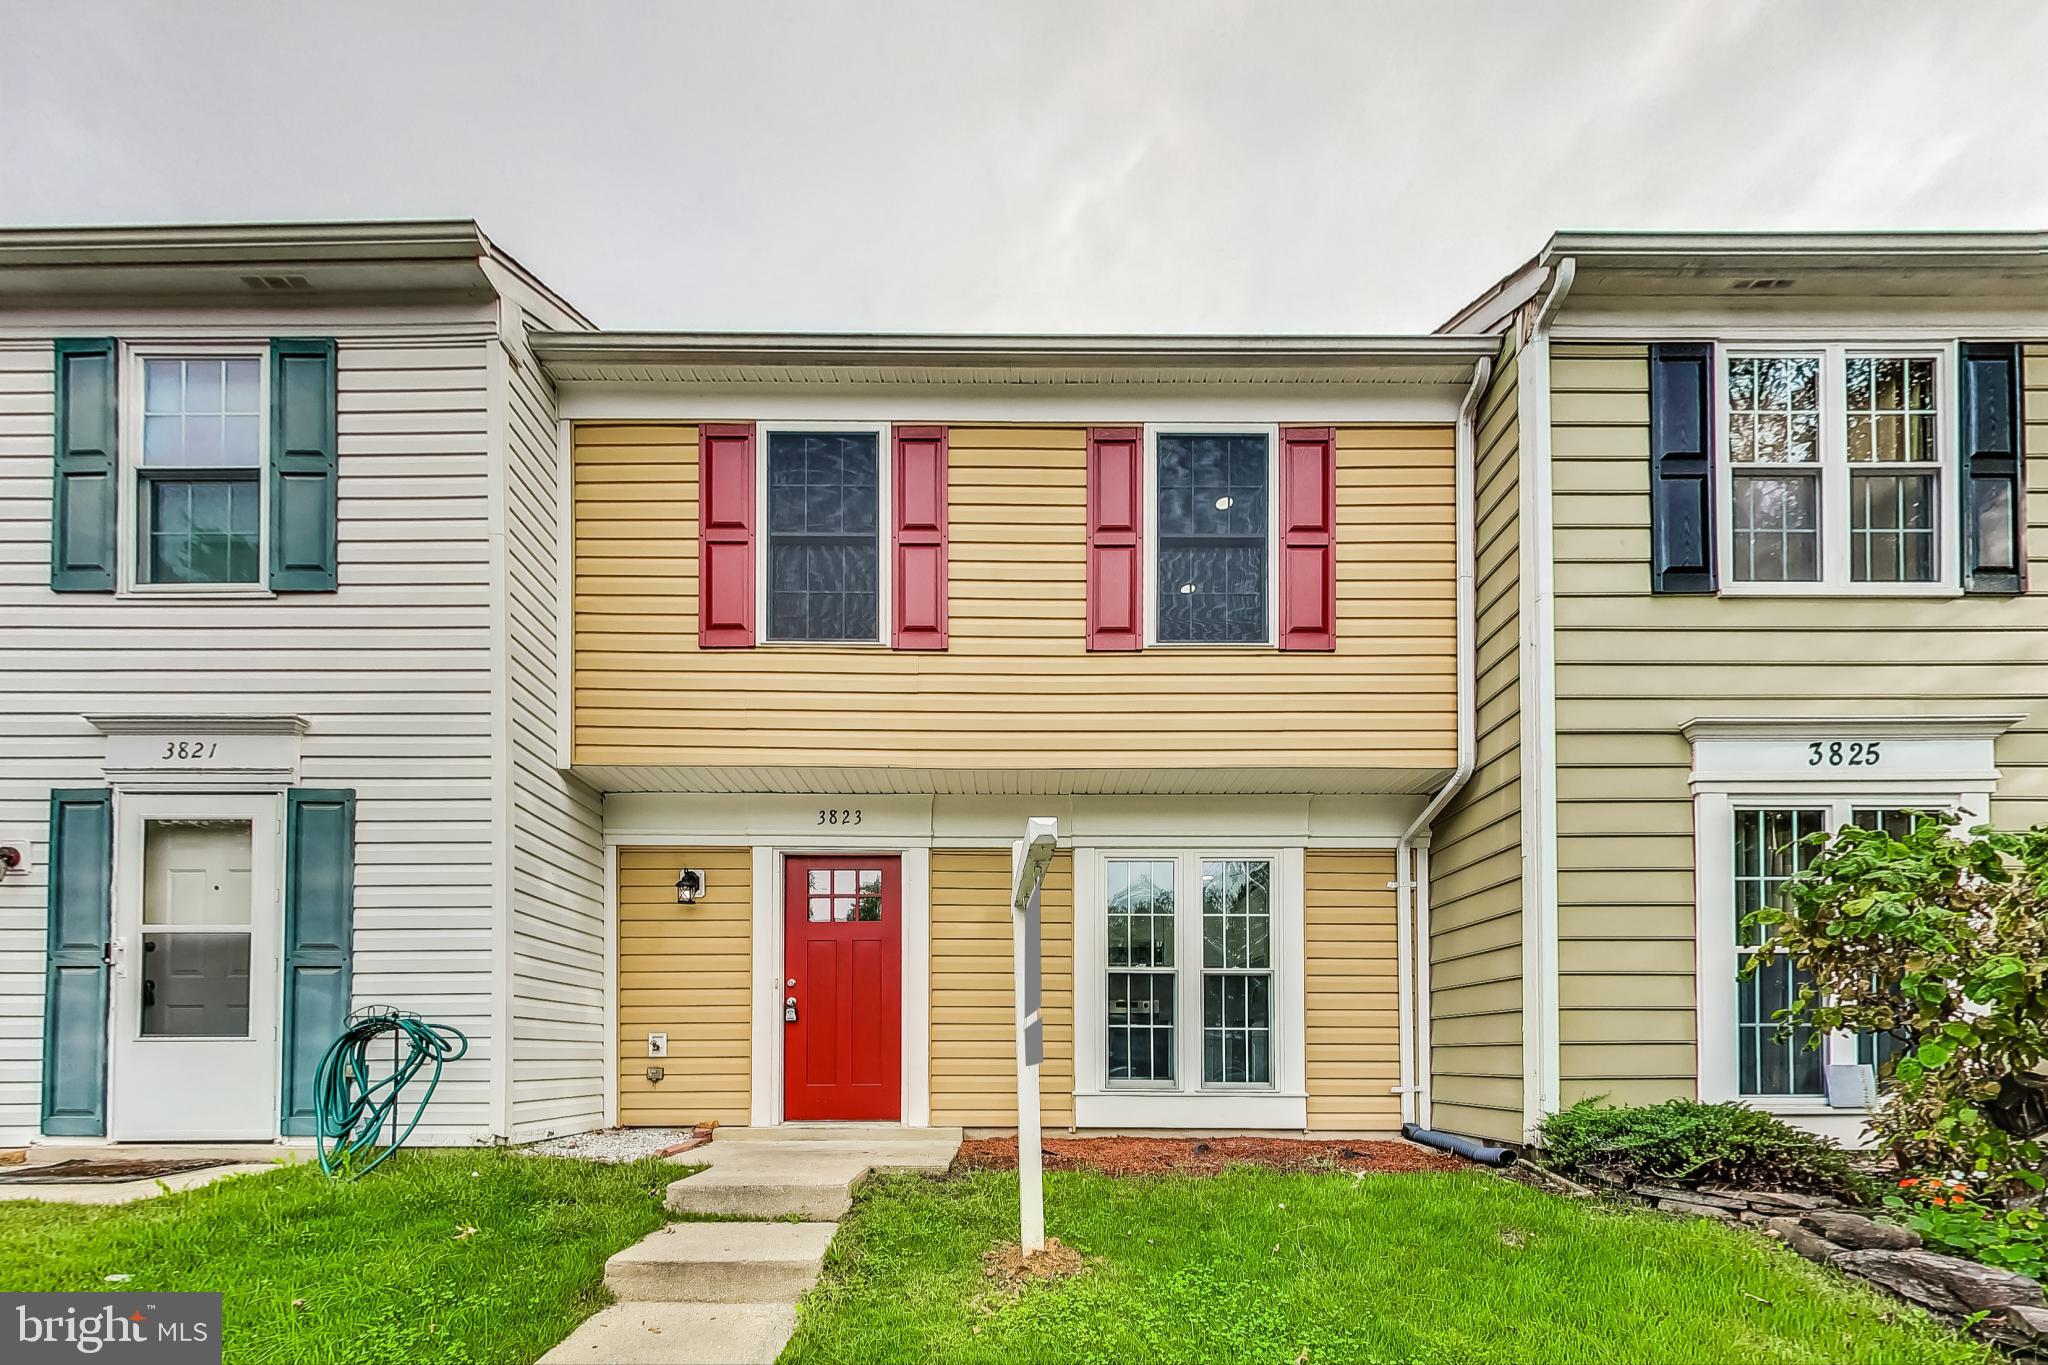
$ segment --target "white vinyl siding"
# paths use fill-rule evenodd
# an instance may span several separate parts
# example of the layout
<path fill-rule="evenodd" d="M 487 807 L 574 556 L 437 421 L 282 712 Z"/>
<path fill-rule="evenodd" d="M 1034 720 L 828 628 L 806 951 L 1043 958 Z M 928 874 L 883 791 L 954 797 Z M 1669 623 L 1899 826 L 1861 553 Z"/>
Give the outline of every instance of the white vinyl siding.
<path fill-rule="evenodd" d="M 489 537 L 488 321 L 450 309 L 440 321 L 362 326 L 306 313 L 236 319 L 235 336 L 335 334 L 339 343 L 339 591 L 250 600 L 169 602 L 49 591 L 49 524 L 53 426 L 52 335 L 195 336 L 201 328 L 159 317 L 71 317 L 30 329 L 19 315 L 0 320 L 0 616 L 9 627 L 0 662 L 0 827 L 35 837 L 35 870 L 0 884 L 0 1135 L 25 1136 L 39 1123 L 49 791 L 103 785 L 104 739 L 81 717 L 95 713 L 286 713 L 306 716 L 301 784 L 353 788 L 358 794 L 354 1003 L 396 1005 L 463 1029 L 473 1046 L 445 1077 L 420 1132 L 434 1141 L 483 1140 L 491 1130 L 490 1078 L 504 1051 L 493 1033 L 492 548 Z"/>
<path fill-rule="evenodd" d="M 606 1110 L 605 954 L 606 944 L 601 797 L 587 784 L 555 767 L 559 540 L 558 441 L 552 387 L 523 346 L 523 327 L 511 324 L 505 368 L 506 478 L 506 631 L 510 773 L 510 1136 L 515 1142 L 603 1126 Z M 508 301 L 507 312 L 516 320 L 520 311 Z"/>

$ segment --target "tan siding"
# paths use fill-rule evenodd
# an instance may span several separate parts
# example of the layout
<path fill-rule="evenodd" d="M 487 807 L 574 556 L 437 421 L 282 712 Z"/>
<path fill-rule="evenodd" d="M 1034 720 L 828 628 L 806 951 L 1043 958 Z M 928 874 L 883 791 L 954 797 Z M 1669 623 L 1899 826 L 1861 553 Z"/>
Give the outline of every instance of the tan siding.
<path fill-rule="evenodd" d="M 686 1125 L 712 1120 L 739 1126 L 750 1122 L 750 944 L 752 913 L 751 854 L 747 848 L 691 849 L 626 848 L 618 853 L 618 975 L 619 1121 L 625 1125 Z M 678 907 L 673 889 L 678 867 L 703 868 L 708 886 L 706 897 L 691 908 Z M 646 1055 L 646 1034 L 665 1030 L 669 1037 L 668 1057 L 653 1062 Z M 657 1084 L 645 1079 L 648 1065 L 663 1066 L 667 1077 Z"/>
<path fill-rule="evenodd" d="M 1337 447 L 1338 649 L 1331 654 L 1185 649 L 1090 655 L 1085 648 L 1085 432 L 1080 428 L 951 428 L 950 650 L 940 653 L 786 646 L 697 650 L 697 435 L 694 426 L 577 424 L 575 436 L 575 751 L 579 763 L 835 765 L 947 768 L 1438 767 L 1451 763 L 1455 739 L 1454 693 L 1453 439 L 1449 427 L 1341 427 Z M 1220 739 L 1212 717 L 1219 689 L 1233 696 L 1234 723 Z"/>
<path fill-rule="evenodd" d="M 1647 350 L 1641 345 L 1575 344 L 1555 347 L 1553 455 L 1556 488 L 1560 1022 L 1562 1100 L 1604 1092 L 1629 1101 L 1695 1093 L 1693 951 L 1694 903 L 1690 751 L 1678 728 L 1696 716 L 2009 713 L 2027 717 L 1996 746 L 2001 781 L 1994 819 L 2027 825 L 2048 818 L 2048 667 L 2037 643 L 2048 616 L 2048 347 L 2030 346 L 2026 358 L 2029 539 L 2033 593 L 2017 599 L 1776 599 L 1652 596 L 1649 591 Z"/>
<path fill-rule="evenodd" d="M 1398 973 L 1392 855 L 1390 851 L 1308 853 L 1305 862 L 1304 944 L 1306 956 L 1306 1071 L 1310 1129 L 1394 1130 L 1400 1125 Z"/>
<path fill-rule="evenodd" d="M 1007 850 L 934 850 L 931 855 L 931 1065 L 930 1104 L 932 1124 L 978 1127 L 1014 1127 L 1017 1115 L 1010 854 Z M 1073 884 L 1071 853 L 1059 852 L 1050 866 L 1041 896 L 1045 1057 L 1041 1072 L 1041 1121 L 1047 1128 L 1071 1126 L 1073 1119 Z"/>
<path fill-rule="evenodd" d="M 1448 1130 L 1519 1141 L 1523 1134 L 1519 644 L 1519 504 L 1518 357 L 1504 352 L 1479 414 L 1476 477 L 1477 745 L 1473 776 L 1434 828 L 1430 858 L 1431 1076 L 1434 1124 Z"/>

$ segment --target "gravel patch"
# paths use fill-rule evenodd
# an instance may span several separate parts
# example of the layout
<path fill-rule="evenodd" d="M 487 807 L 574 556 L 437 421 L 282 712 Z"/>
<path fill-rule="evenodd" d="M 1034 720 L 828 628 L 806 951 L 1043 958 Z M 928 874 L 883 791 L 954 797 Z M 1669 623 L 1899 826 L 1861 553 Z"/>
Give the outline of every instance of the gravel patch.
<path fill-rule="evenodd" d="M 694 1130 L 688 1127 L 637 1127 L 607 1129 L 546 1140 L 527 1145 L 523 1150 L 537 1154 L 606 1162 L 629 1162 L 649 1158 L 661 1149 L 688 1139 Z"/>

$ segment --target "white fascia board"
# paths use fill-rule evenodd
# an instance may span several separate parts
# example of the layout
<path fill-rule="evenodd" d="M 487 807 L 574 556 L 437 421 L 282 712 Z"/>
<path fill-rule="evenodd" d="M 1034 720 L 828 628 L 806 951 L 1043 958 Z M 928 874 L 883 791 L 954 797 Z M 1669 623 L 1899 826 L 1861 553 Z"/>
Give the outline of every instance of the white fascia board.
<path fill-rule="evenodd" d="M 729 421 L 822 420 L 915 423 L 983 423 L 1284 422 L 1292 424 L 1384 423 L 1448 425 L 1456 420 L 1463 384 L 1171 384 L 1147 383 L 1027 384 L 816 383 L 658 384 L 558 381 L 560 417 L 572 421 Z"/>

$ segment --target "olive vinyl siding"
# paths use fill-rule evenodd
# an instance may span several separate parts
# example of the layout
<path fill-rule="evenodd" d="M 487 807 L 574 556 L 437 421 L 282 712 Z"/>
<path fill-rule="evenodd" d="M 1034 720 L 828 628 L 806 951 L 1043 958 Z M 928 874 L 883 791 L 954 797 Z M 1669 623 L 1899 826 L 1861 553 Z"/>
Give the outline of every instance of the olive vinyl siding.
<path fill-rule="evenodd" d="M 2025 825 L 2048 819 L 2048 657 L 2038 645 L 2048 620 L 2048 459 L 2048 346 L 2026 348 L 2027 466 L 2031 595 L 1957 599 L 1653 597 L 1649 590 L 1647 351 L 1640 345 L 1560 343 L 1552 354 L 1557 637 L 1560 1074 L 1563 1103 L 1601 1092 L 1631 1103 L 1695 1092 L 1693 835 L 1689 747 L 1678 727 L 1698 716 L 2018 714 L 2026 718 L 1996 744 L 2001 780 L 1992 814 L 1999 823 Z"/>
<path fill-rule="evenodd" d="M 930 856 L 930 1122 L 939 1126 L 1014 1127 L 1017 1121 L 1012 909 L 1009 903 L 1013 862 L 1008 849 L 933 850 Z M 1041 1121 L 1046 1128 L 1072 1126 L 1074 1078 L 1073 859 L 1065 850 L 1054 855 L 1042 888 L 1042 1012 L 1046 1054 L 1041 1069 Z"/>
<path fill-rule="evenodd" d="M 301 784 L 357 792 L 353 1004 L 397 1006 L 458 1027 L 472 1040 L 469 1056 L 449 1067 L 415 1141 L 483 1141 L 494 1133 L 502 1058 L 493 949 L 499 919 L 494 867 L 494 623 L 489 322 L 480 318 L 378 323 L 355 309 L 347 318 L 329 313 L 213 315 L 240 336 L 334 335 L 338 342 L 338 591 L 249 599 L 142 599 L 99 593 L 53 593 L 49 587 L 53 405 L 52 334 L 168 337 L 210 329 L 190 318 L 149 313 L 66 318 L 60 330 L 16 314 L 0 317 L 0 700 L 0 828 L 29 833 L 37 846 L 32 872 L 0 882 L 0 1134 L 29 1135 L 39 1122 L 50 789 L 105 786 L 105 741 L 85 715 L 227 713 L 303 715 Z"/>
<path fill-rule="evenodd" d="M 1306 1069 L 1309 1128 L 1323 1130 L 1395 1130 L 1400 1126 L 1398 972 L 1392 851 L 1349 852 L 1311 851 L 1306 855 L 1304 916 Z"/>
<path fill-rule="evenodd" d="M 950 427 L 950 648 L 944 652 L 779 646 L 699 651 L 697 644 L 698 431 L 690 425 L 578 423 L 575 429 L 574 752 L 578 764 L 878 766 L 961 769 L 1304 767 L 1448 767 L 1455 751 L 1453 433 L 1449 427 L 1340 427 L 1336 451 L 1337 649 L 1331 654 L 1175 647 L 1120 654 L 1085 651 L 1085 430 L 1080 427 Z M 1232 724 L 1216 726 L 1218 696 L 1228 696 Z"/>
<path fill-rule="evenodd" d="M 625 1126 L 685 1126 L 711 1121 L 744 1126 L 751 1121 L 750 1006 L 752 903 L 752 854 L 748 848 L 630 848 L 617 850 L 618 1120 Z M 674 888 L 678 867 L 697 867 L 706 873 L 707 895 L 692 907 L 677 905 Z M 667 1057 L 652 1060 L 646 1053 L 649 1032 L 668 1033 Z M 654 1083 L 645 1076 L 650 1065 L 664 1069 L 664 1079 Z"/>
<path fill-rule="evenodd" d="M 501 600 L 508 695 L 504 717 L 510 766 L 508 877 L 510 1090 L 509 1137 L 521 1141 L 603 1126 L 605 1112 L 605 919 L 601 797 L 581 779 L 560 772 L 555 763 L 557 716 L 560 547 L 559 447 L 552 386 L 523 344 L 527 326 L 544 324 L 508 300 L 504 344 L 495 355 L 501 378 L 497 419 L 504 434 L 505 592 Z"/>
<path fill-rule="evenodd" d="M 1445 1130 L 1518 1141 L 1523 1137 L 1523 1089 L 1520 700 L 1520 479 L 1518 361 L 1509 342 L 1479 409 L 1475 448 L 1476 753 L 1472 777 L 1435 824 L 1430 849 L 1430 1067 L 1434 1125 Z"/>

